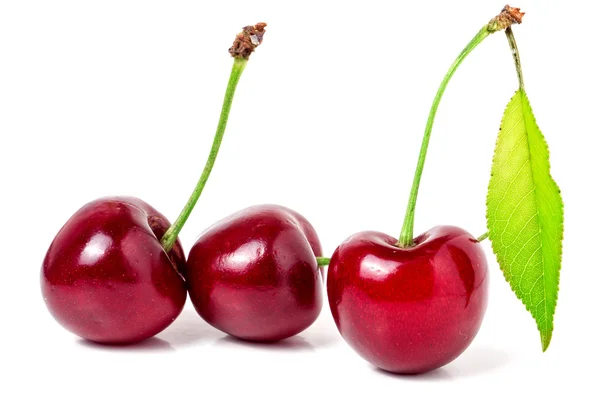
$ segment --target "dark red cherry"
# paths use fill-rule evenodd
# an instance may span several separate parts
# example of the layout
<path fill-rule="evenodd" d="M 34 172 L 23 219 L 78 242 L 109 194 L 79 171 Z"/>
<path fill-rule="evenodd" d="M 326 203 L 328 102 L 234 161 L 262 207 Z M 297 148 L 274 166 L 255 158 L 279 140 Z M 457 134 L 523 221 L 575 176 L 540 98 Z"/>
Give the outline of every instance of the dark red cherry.
<path fill-rule="evenodd" d="M 41 284 L 43 296 L 49 311 L 61 325 L 82 338 L 97 342 L 114 344 L 136 342 L 152 337 L 170 325 L 180 313 L 186 300 L 186 291 L 184 279 L 185 259 L 181 245 L 178 241 L 169 254 L 165 253 L 159 241 L 170 225 L 166 218 L 149 205 L 141 200 L 129 197 L 116 197 L 96 200 L 84 206 L 71 217 L 58 233 L 47 251 L 41 271 Z"/>
<path fill-rule="evenodd" d="M 259 205 L 242 210 L 220 221 L 204 232 L 197 240 L 189 253 L 187 274 L 190 298 L 199 315 L 216 328 L 235 337 L 253 341 L 276 341 L 295 335 L 310 326 L 319 315 L 322 305 L 322 280 L 315 256 L 322 256 L 322 250 L 315 230 L 303 216 L 285 207 L 273 205 Z"/>

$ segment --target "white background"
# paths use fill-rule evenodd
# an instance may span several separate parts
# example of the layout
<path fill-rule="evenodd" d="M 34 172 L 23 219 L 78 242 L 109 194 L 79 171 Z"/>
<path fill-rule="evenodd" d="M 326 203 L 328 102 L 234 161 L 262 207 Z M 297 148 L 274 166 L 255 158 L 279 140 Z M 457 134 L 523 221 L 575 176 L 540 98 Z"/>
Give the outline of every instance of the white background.
<path fill-rule="evenodd" d="M 317 323 L 300 335 L 276 345 L 242 344 L 207 326 L 189 306 L 172 326 L 151 341 L 124 348 L 102 347 L 83 342 L 57 325 L 46 310 L 39 290 L 39 270 L 45 251 L 62 224 L 84 203 L 104 195 L 135 195 L 150 203 L 174 220 L 195 184 L 209 150 L 232 60 L 226 51 L 242 26 L 264 20 L 270 24 L 263 44 L 251 59 L 241 80 L 218 161 L 204 193 L 181 236 L 187 251 L 200 231 L 233 211 L 258 203 L 280 203 L 301 212 L 316 226 L 328 256 L 349 234 L 370 228 L 398 235 L 429 105 L 443 74 L 464 45 L 504 5 L 504 1 L 272 1 L 1 1 L 0 5 L 0 165 L 2 236 L 0 240 L 0 351 L 0 414 L 276 413 L 331 414 L 358 413 L 541 413 L 550 409 L 598 414 L 598 300 L 599 293 L 597 201 L 598 183 L 598 10 L 595 1 L 519 1 L 527 16 L 515 32 L 522 57 L 526 88 L 551 150 L 552 173 L 563 190 L 566 214 L 563 268 L 553 343 L 543 355 L 535 324 L 505 282 L 486 241 L 491 274 L 490 301 L 482 329 L 470 348 L 455 363 L 420 377 L 397 377 L 376 370 L 352 351 L 339 336 L 326 305 Z M 493 148 L 503 109 L 518 85 L 506 38 L 500 32 L 488 38 L 462 65 L 443 98 L 435 126 L 417 208 L 416 229 L 419 233 L 437 224 L 455 224 L 478 236 L 485 231 L 485 196 Z"/>

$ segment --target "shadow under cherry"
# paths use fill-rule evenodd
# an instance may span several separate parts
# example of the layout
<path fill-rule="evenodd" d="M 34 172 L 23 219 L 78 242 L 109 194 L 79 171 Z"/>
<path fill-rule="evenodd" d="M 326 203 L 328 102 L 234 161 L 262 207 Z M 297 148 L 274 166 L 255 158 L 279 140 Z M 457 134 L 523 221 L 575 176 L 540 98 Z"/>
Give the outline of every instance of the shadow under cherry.
<path fill-rule="evenodd" d="M 427 382 L 433 382 L 448 381 L 452 380 L 454 376 L 452 374 L 447 368 L 439 368 L 439 369 L 421 374 L 402 374 L 390 372 L 373 366 L 373 370 L 380 374 L 388 377 L 412 381 Z"/>
<path fill-rule="evenodd" d="M 307 351 L 315 351 L 315 346 L 311 344 L 308 340 L 299 335 L 295 336 L 275 342 L 254 342 L 241 339 L 228 335 L 220 338 L 215 342 L 215 345 L 220 345 L 237 348 L 247 348 L 261 350 L 280 352 Z"/>
<path fill-rule="evenodd" d="M 107 351 L 124 352 L 153 352 L 157 351 L 164 352 L 170 352 L 175 350 L 168 342 L 156 337 L 154 337 L 137 343 L 127 344 L 103 344 L 84 339 L 78 339 L 78 344 L 86 348 L 103 350 Z"/>
<path fill-rule="evenodd" d="M 180 316 L 169 327 L 159 334 L 159 338 L 167 342 L 175 348 L 190 346 L 203 342 L 213 341 L 219 338 L 222 333 L 208 324 L 192 309 L 184 309 Z"/>
<path fill-rule="evenodd" d="M 497 349 L 486 347 L 474 347 L 476 348 L 466 350 L 461 356 L 446 366 L 432 371 L 420 374 L 398 374 L 386 371 L 379 368 L 373 367 L 373 370 L 385 376 L 414 381 L 424 381 L 428 382 L 449 381 L 456 378 L 465 377 L 470 377 L 488 374 L 510 364 L 514 357 L 508 353 Z"/>
<path fill-rule="evenodd" d="M 114 345 L 98 343 L 83 339 L 79 339 L 78 343 L 84 347 L 111 351 L 130 352 L 128 351 L 163 352 L 168 352 L 173 351 L 177 348 L 189 346 L 197 344 L 203 341 L 213 341 L 219 338 L 221 333 L 209 325 L 197 315 L 194 310 L 185 309 L 177 319 L 167 328 L 155 337 L 137 343 L 129 344 L 120 344 Z"/>
<path fill-rule="evenodd" d="M 480 347 L 469 348 L 448 367 L 458 376 L 465 376 L 469 377 L 487 374 L 498 370 L 514 361 L 515 356 L 501 350 L 489 347 L 479 346 Z"/>

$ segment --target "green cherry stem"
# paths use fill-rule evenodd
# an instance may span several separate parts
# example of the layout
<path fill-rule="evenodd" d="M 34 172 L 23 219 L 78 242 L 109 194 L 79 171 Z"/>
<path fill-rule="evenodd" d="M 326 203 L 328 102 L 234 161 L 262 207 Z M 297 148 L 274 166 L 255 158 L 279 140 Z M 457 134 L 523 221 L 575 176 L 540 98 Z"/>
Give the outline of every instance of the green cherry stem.
<path fill-rule="evenodd" d="M 478 237 L 477 240 L 479 242 L 481 242 L 487 239 L 489 235 L 488 231 L 487 233 L 486 231 L 485 233 Z"/>
<path fill-rule="evenodd" d="M 257 25 L 244 27 L 244 31 L 237 35 L 235 42 L 229 51 L 234 58 L 233 66 L 230 74 L 218 123 L 212 146 L 202 173 L 194 189 L 182 211 L 176 220 L 165 233 L 161 240 L 161 244 L 166 252 L 170 251 L 174 245 L 181 230 L 189 217 L 197 202 L 206 184 L 215 163 L 225 131 L 236 88 L 240 78 L 246 66 L 249 57 L 252 52 L 262 41 L 266 24 L 262 23 L 258 23 Z"/>
<path fill-rule="evenodd" d="M 239 80 L 246 66 L 247 60 L 239 58 L 235 58 L 226 91 L 222 108 L 217 128 L 209 155 L 200 178 L 197 183 L 185 206 L 176 220 L 164 235 L 161 241 L 164 250 L 169 253 L 177 239 L 178 235 L 186 222 L 195 206 L 204 188 L 215 163 L 225 131 L 236 88 Z"/>
<path fill-rule="evenodd" d="M 408 247 L 413 245 L 414 222 L 416 205 L 419 187 L 428 149 L 429 143 L 434 121 L 439 104 L 447 86 L 450 80 L 462 62 L 490 33 L 486 24 L 476 35 L 462 51 L 453 63 L 443 79 L 438 89 L 432 104 L 427 121 L 413 182 L 405 215 L 404 222 L 398 243 L 399 247 Z"/>
<path fill-rule="evenodd" d="M 432 130 L 435 118 L 440 101 L 450 80 L 458 68 L 464 60 L 487 36 L 500 30 L 504 30 L 514 23 L 520 23 L 522 15 L 518 8 L 514 8 L 506 5 L 499 15 L 494 18 L 479 31 L 461 52 L 452 64 L 443 79 L 435 95 L 428 117 L 421 147 L 408 202 L 403 225 L 397 246 L 402 247 L 409 247 L 415 244 L 413 238 L 415 212 L 418 193 L 422 174 L 425 162 Z"/>
<path fill-rule="evenodd" d="M 319 267 L 323 266 L 327 266 L 330 264 L 330 260 L 332 259 L 325 257 L 316 257 L 317 263 Z"/>

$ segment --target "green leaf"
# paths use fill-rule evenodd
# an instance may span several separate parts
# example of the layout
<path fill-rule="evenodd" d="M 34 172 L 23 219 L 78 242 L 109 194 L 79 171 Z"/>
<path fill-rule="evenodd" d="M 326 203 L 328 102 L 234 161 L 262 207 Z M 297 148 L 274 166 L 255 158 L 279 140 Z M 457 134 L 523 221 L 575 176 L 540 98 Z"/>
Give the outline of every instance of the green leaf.
<path fill-rule="evenodd" d="M 549 153 L 547 144 L 535 120 L 527 95 L 523 89 L 519 89 L 512 98 L 504 113 L 494 155 L 487 197 L 487 225 L 493 250 L 506 279 L 515 293 L 535 319 L 541 337 L 542 349 L 546 350 L 552 337 L 554 312 L 556 308 L 562 251 L 563 225 L 563 203 L 558 186 L 550 174 Z"/>

